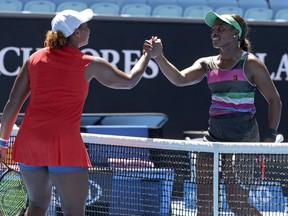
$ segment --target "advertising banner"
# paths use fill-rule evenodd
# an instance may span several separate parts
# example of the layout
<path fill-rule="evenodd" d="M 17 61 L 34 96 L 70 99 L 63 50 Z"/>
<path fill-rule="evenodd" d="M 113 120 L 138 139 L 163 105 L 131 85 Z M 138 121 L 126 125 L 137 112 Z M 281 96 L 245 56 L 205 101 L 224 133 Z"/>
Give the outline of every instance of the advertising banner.
<path fill-rule="evenodd" d="M 154 35 L 162 39 L 164 55 L 180 70 L 190 66 L 196 60 L 201 57 L 218 54 L 218 50 L 212 47 L 210 36 L 211 29 L 201 21 L 183 20 L 140 19 L 112 17 L 106 19 L 94 17 L 88 24 L 91 30 L 89 44 L 81 49 L 82 51 L 95 56 L 101 56 L 123 71 L 129 72 L 141 55 L 144 41 Z M 93 80 L 90 85 L 90 91 L 83 112 L 88 113 L 109 113 L 158 112 L 165 113 L 169 119 L 163 127 L 164 138 L 184 138 L 183 131 L 192 130 L 199 131 L 208 129 L 208 111 L 210 104 L 210 92 L 205 78 L 195 86 L 177 87 L 170 83 L 164 76 L 155 62 L 151 60 L 144 76 L 136 87 L 131 90 L 120 90 L 110 89 Z M 1 38 L 0 43 L 0 84 L 1 88 L 0 105 L 1 113 L 7 100 L 15 78 L 25 60 L 38 49 L 43 47 L 46 32 L 50 29 L 51 16 L 37 18 L 23 15 L 12 17 L 0 17 Z M 282 98 L 283 108 L 282 118 L 279 131 L 285 134 L 288 127 L 288 99 L 287 95 L 288 89 L 288 50 L 287 41 L 288 29 L 286 25 L 260 24 L 251 23 L 249 36 L 253 47 L 253 52 L 266 64 Z M 267 104 L 261 94 L 257 91 L 256 98 L 257 118 L 263 138 L 267 127 Z M 21 111 L 25 110 L 25 105 Z"/>

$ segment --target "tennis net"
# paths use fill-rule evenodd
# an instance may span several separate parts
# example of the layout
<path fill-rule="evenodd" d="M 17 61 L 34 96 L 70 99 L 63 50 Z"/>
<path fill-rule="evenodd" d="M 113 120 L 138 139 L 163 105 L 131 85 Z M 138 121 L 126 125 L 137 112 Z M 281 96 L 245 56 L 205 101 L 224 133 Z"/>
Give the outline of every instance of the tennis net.
<path fill-rule="evenodd" d="M 89 169 L 90 185 L 89 194 L 86 204 L 86 215 L 92 216 L 105 215 L 156 215 L 164 216 L 168 215 L 191 216 L 195 215 L 199 212 L 204 212 L 204 215 L 255 215 L 252 211 L 258 210 L 264 215 L 288 215 L 288 143 L 220 143 L 204 142 L 197 140 L 181 140 L 135 137 L 107 135 L 81 133 L 90 157 L 93 167 Z M 49 216 L 62 216 L 60 201 L 57 191 L 53 187 L 53 194 L 48 213 Z M 11 137 L 12 143 L 17 134 L 17 130 L 13 130 Z M 6 161 L 13 163 L 9 154 Z"/>

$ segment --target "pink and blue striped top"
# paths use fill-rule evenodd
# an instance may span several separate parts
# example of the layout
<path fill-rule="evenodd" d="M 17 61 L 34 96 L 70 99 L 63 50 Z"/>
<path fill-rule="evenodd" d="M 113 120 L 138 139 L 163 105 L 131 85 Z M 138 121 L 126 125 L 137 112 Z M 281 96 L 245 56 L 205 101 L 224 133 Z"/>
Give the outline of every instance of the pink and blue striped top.
<path fill-rule="evenodd" d="M 212 98 L 211 104 L 209 112 L 210 116 L 214 116 L 225 115 L 236 113 L 248 113 L 252 116 L 255 114 L 256 110 L 254 103 L 255 94 L 256 86 L 249 81 L 246 76 L 244 70 L 244 65 L 249 54 L 250 53 L 244 52 L 242 56 L 236 64 L 230 69 L 221 69 L 217 66 L 213 60 L 209 64 L 209 69 L 207 73 L 207 77 L 208 85 L 211 90 Z"/>

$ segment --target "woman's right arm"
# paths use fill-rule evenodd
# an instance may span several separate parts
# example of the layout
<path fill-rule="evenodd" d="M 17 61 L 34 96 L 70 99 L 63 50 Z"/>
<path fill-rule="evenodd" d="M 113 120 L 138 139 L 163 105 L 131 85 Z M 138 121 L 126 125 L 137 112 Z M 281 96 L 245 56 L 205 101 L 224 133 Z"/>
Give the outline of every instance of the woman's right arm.
<path fill-rule="evenodd" d="M 86 70 L 85 75 L 86 80 L 89 81 L 93 78 L 96 78 L 99 82 L 108 87 L 116 89 L 130 89 L 134 87 L 140 80 L 146 69 L 150 59 L 150 53 L 145 51 L 138 61 L 134 66 L 128 74 L 111 65 L 108 61 L 104 59 L 99 57 L 95 57 L 93 61 L 89 65 Z"/>
<path fill-rule="evenodd" d="M 170 62 L 165 58 L 163 54 L 161 54 L 155 58 L 155 60 L 160 68 L 162 72 L 170 82 L 177 86 L 182 86 L 193 85 L 199 83 L 204 77 L 206 72 L 205 67 L 204 59 L 199 59 L 193 63 L 193 65 L 185 69 L 180 71 Z"/>
<path fill-rule="evenodd" d="M 153 45 L 152 51 L 153 53 L 154 60 L 156 61 L 162 72 L 170 82 L 177 86 L 181 86 L 192 85 L 197 83 L 201 81 L 205 75 L 206 71 L 206 65 L 207 58 L 201 58 L 195 61 L 192 66 L 189 67 L 183 70 L 179 71 L 162 53 L 163 47 L 162 43 L 160 39 L 158 39 Z"/>
<path fill-rule="evenodd" d="M 3 140 L 9 140 L 10 136 L 12 130 L 18 114 L 23 104 L 29 95 L 30 94 L 28 69 L 29 61 L 26 61 L 26 62 L 22 67 L 18 75 L 17 76 L 9 96 L 9 98 L 4 108 L 2 117 L 1 121 L 0 138 Z M 4 160 L 6 155 L 7 150 L 2 147 L 0 147 L 0 161 Z"/>
<path fill-rule="evenodd" d="M 29 79 L 28 69 L 29 61 L 26 61 L 16 78 L 10 93 L 9 98 L 4 108 L 2 117 L 1 122 L 0 138 L 5 139 L 9 139 L 12 130 L 18 114 L 23 104 L 29 95 L 30 94 Z"/>

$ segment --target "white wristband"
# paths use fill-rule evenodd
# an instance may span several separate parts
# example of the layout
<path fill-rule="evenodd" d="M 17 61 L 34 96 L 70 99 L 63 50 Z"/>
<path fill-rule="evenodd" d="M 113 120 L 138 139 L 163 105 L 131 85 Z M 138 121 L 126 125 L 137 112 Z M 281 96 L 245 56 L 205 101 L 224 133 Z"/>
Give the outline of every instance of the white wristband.
<path fill-rule="evenodd" d="M 8 148 L 9 140 L 5 140 L 0 138 L 0 146 L 5 147 L 3 148 Z"/>

